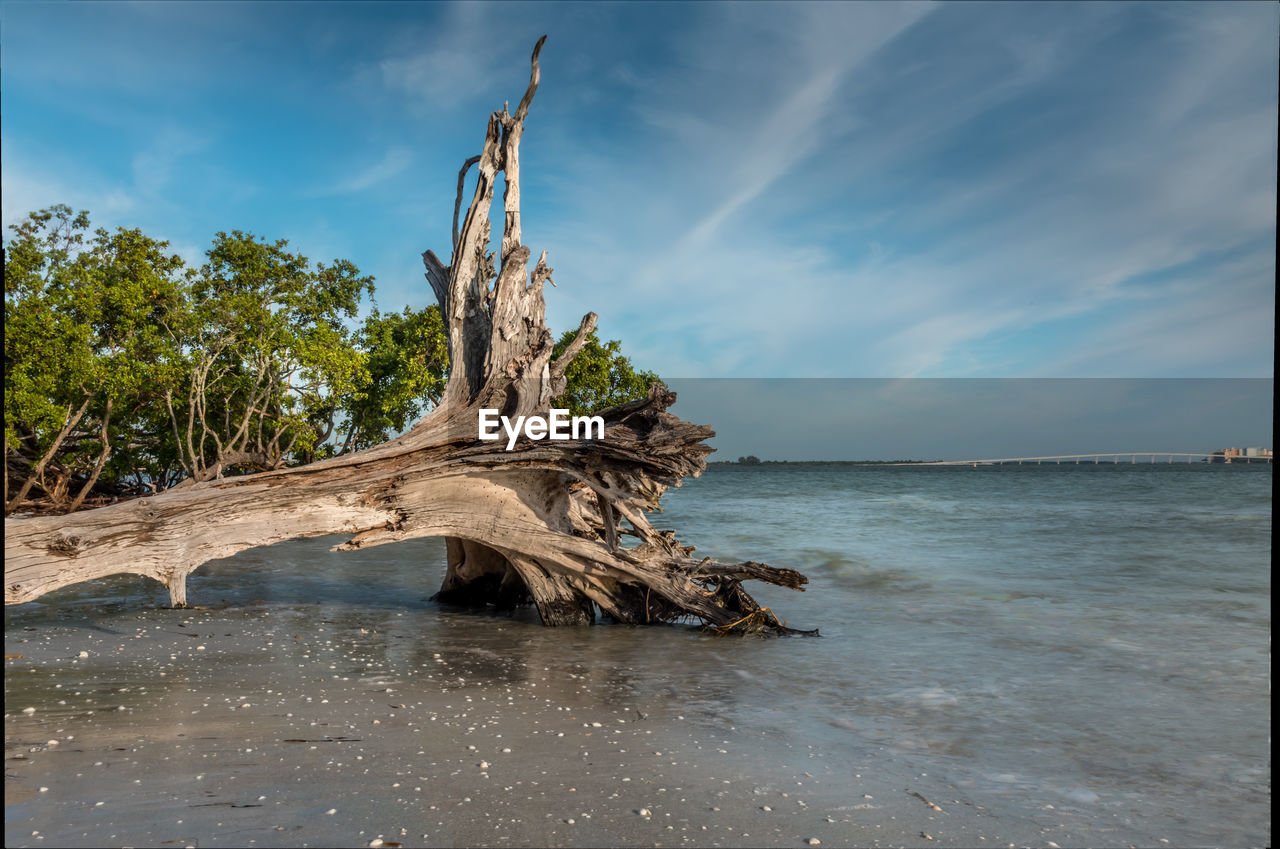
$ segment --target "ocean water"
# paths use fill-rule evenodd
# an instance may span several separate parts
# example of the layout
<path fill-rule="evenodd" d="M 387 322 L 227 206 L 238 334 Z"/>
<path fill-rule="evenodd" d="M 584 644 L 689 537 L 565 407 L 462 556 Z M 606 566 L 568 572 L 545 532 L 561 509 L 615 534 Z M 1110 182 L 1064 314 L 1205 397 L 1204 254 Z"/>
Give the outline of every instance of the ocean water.
<path fill-rule="evenodd" d="M 248 668 L 271 656 L 273 675 L 384 675 L 407 682 L 406 671 L 450 657 L 476 686 L 505 687 L 513 680 L 562 681 L 582 704 L 635 704 L 712 724 L 745 753 L 821 752 L 827 811 L 877 817 L 857 780 L 877 775 L 928 796 L 943 794 L 989 820 L 990 846 L 1013 842 L 1013 822 L 1045 828 L 1017 831 L 1020 842 L 1104 845 L 1270 845 L 1270 552 L 1272 467 L 1183 464 L 902 467 L 832 465 L 716 466 L 667 495 L 656 522 L 718 560 L 754 559 L 799 569 L 811 580 L 805 593 L 753 584 L 752 593 L 794 627 L 821 629 L 821 638 L 720 638 L 685 627 L 543 629 L 531 610 L 502 616 L 443 608 L 428 600 L 443 575 L 443 544 L 429 539 L 347 553 L 328 553 L 336 538 L 292 541 L 205 565 L 189 579 L 191 603 L 219 608 L 216 614 L 165 610 L 163 590 L 142 578 L 120 577 L 83 584 L 6 612 L 6 640 L 34 658 L 40 639 L 82 641 L 94 657 L 79 664 L 53 660 L 6 675 L 7 694 L 64 711 L 70 723 L 80 706 L 59 707 L 53 688 L 149 691 L 122 714 L 135 730 L 170 721 L 185 689 L 222 698 Z M 129 642 L 198 614 L 251 634 L 232 665 L 190 665 L 145 641 Z M 309 645 L 347 647 L 317 666 Z M 927 844 L 918 829 L 888 839 L 890 843 Z M 748 782 L 768 769 L 747 759 L 739 769 Z M 15 829 L 27 821 L 24 807 L 12 816 Z M 973 846 L 979 831 L 954 839 Z"/>
<path fill-rule="evenodd" d="M 917 762 L 986 798 L 1005 796 L 1023 808 L 1074 808 L 1082 816 L 1166 828 L 1175 841 L 1206 845 L 1270 845 L 1270 554 L 1272 471 L 1269 465 L 1142 464 L 1048 464 L 977 467 L 907 467 L 835 465 L 721 466 L 666 497 L 669 523 L 717 559 L 753 558 L 801 569 L 811 580 L 803 597 L 772 588 L 755 594 L 798 627 L 821 627 L 822 640 L 768 646 L 771 705 L 752 691 L 750 708 L 782 724 L 799 723 L 836 745 L 874 741 L 911 754 Z"/>

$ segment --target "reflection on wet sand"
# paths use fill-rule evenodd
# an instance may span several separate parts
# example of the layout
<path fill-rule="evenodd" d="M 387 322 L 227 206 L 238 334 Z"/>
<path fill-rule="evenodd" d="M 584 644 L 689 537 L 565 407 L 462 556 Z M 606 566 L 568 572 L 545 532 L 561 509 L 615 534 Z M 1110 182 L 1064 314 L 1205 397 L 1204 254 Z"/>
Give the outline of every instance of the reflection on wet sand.
<path fill-rule="evenodd" d="M 763 641 L 725 643 L 683 628 L 606 628 L 547 631 L 533 617 L 437 608 L 434 604 L 378 606 L 383 591 L 371 588 L 363 604 L 264 601 L 265 588 L 229 564 L 214 564 L 201 591 L 219 601 L 199 611 L 152 607 L 146 586 L 81 589 L 83 596 L 10 611 L 8 660 L 6 736 L 8 846 L 194 843 L 209 845 L 365 845 L 376 840 L 414 845 L 792 845 L 811 838 L 835 844 L 879 841 L 887 828 L 914 827 L 930 813 L 889 785 L 906 777 L 853 773 L 850 761 L 794 736 L 767 705 L 782 697 L 767 668 L 750 671 Z M 841 811 L 853 790 L 884 800 Z"/>

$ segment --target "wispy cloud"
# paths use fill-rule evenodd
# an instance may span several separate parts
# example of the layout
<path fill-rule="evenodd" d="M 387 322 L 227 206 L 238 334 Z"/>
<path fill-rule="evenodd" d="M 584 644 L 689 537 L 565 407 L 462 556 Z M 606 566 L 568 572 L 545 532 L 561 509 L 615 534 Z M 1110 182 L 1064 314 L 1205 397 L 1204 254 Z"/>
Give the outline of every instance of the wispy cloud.
<path fill-rule="evenodd" d="M 485 4 L 461 3 L 443 7 L 439 18 L 426 25 L 409 27 L 401 33 L 389 55 L 379 61 L 377 67 L 382 83 L 429 107 L 450 108 L 493 88 L 498 70 L 505 67 L 512 56 L 528 49 L 523 40 L 518 42 L 513 38 L 495 38 L 492 26 L 494 7 Z M 525 17 L 517 8 L 505 7 L 503 14 L 516 19 Z"/>
<path fill-rule="evenodd" d="M 107 224 L 123 221 L 124 217 L 139 208 L 137 194 L 124 187 L 100 180 L 69 163 L 61 163 L 66 167 L 59 167 L 57 158 L 52 161 L 31 156 L 16 142 L 5 139 L 1 167 L 5 175 L 0 192 L 3 223 L 7 237 L 8 227 L 26 218 L 28 213 L 63 203 L 77 210 L 86 209 L 94 214 L 96 222 Z"/>
<path fill-rule="evenodd" d="M 1179 375 L 1199 377 L 1270 377 L 1265 367 L 1243 372 L 1237 364 L 1255 362 L 1261 365 L 1274 360 L 1274 263 L 1267 255 L 1274 256 L 1275 241 L 1261 250 L 1215 265 L 1210 279 L 1191 271 L 1173 275 L 1141 308 L 1123 319 L 1102 322 L 1083 333 L 1082 343 L 1050 366 L 1050 375 L 1072 375 L 1117 376 L 1134 372 L 1158 373 L 1163 370 Z"/>
<path fill-rule="evenodd" d="M 177 254 L 190 266 L 196 266 L 204 260 L 204 249 L 153 219 L 143 203 L 139 192 L 128 186 L 108 185 L 81 171 L 64 171 L 53 173 L 32 164 L 31 160 L 17 153 L 10 153 L 7 145 L 3 166 L 5 176 L 2 193 L 4 240 L 8 239 L 9 227 L 25 219 L 29 213 L 62 203 L 77 211 L 86 210 L 91 213 L 92 226 L 112 230 L 118 227 L 131 228 L 146 225 L 148 234 L 169 242 L 169 251 Z"/>
<path fill-rule="evenodd" d="M 798 5 L 788 17 L 789 26 L 767 35 L 775 9 L 742 16 L 743 9 L 714 17 L 679 43 L 676 66 L 639 87 L 642 96 L 634 108 L 652 126 L 671 131 L 684 153 L 693 155 L 684 165 L 703 170 L 691 187 L 699 191 L 690 210 L 701 217 L 689 223 L 686 239 L 691 243 L 703 243 L 737 213 L 746 209 L 773 185 L 804 162 L 836 154 L 829 146 L 835 131 L 860 121 L 839 98 L 842 87 L 877 51 L 931 11 L 928 5 L 904 3 L 860 7 L 841 6 L 819 7 Z M 723 68 L 723 75 L 708 82 L 688 79 L 688 69 L 708 67 Z"/>
<path fill-rule="evenodd" d="M 1258 13 L 1245 9 L 1148 18 L 1136 9 L 1102 7 L 1062 19 L 1058 9 L 950 7 L 918 20 L 882 26 L 866 52 L 806 63 L 795 56 L 834 53 L 726 40 L 770 72 L 742 80 L 750 95 L 697 85 L 651 84 L 638 114 L 676 143 L 645 152 L 652 168 L 612 178 L 593 170 L 582 219 L 563 227 L 562 280 L 603 276 L 614 284 L 583 299 L 626 314 L 627 343 L 673 374 L 911 375 L 1090 374 L 1270 373 L 1273 261 L 1267 248 L 1240 274 L 1223 274 L 1216 258 L 1275 232 L 1275 97 L 1275 40 L 1244 34 Z M 1190 285 L 1228 301 L 1256 303 L 1261 320 L 1191 322 L 1202 297 L 1186 291 Z M 1084 357 L 1080 350 L 1106 341 L 1111 357 Z M 861 31 L 857 21 L 828 21 L 831 32 Z M 1147 355 L 1143 346 L 1163 350 L 1177 338 L 1178 356 Z M 1127 344 L 1110 333 L 1141 327 Z M 1190 264 L 1196 266 L 1166 280 L 1159 273 Z M 1200 81 L 1190 92 L 1179 88 L 1190 77 Z M 598 237 L 605 226 L 619 237 Z"/>
<path fill-rule="evenodd" d="M 132 157 L 132 172 L 134 187 L 141 194 L 154 197 L 160 195 L 170 187 L 176 169 L 184 159 L 188 160 L 207 150 L 210 145 L 209 137 L 184 128 L 168 126 L 155 133 L 149 143 Z"/>
<path fill-rule="evenodd" d="M 557 328 L 571 327 L 589 309 L 639 363 L 670 375 L 901 376 L 1270 374 L 1273 348 L 1278 6 L 1257 4 L 550 4 L 502 6 L 503 32 L 494 33 L 494 5 L 387 4 L 370 16 L 334 3 L 310 14 L 300 30 L 293 5 L 252 6 L 251 24 L 227 7 L 124 6 L 110 19 L 95 7 L 30 4 L 7 7 L 3 201 L 6 221 L 59 200 L 190 245 L 232 226 L 290 239 L 317 256 L 348 255 L 377 277 L 383 306 L 427 301 L 417 254 L 446 244 L 457 168 L 478 142 L 486 114 L 523 91 L 531 44 L 546 32 L 542 83 L 522 146 L 525 234 L 535 251 L 548 247 L 559 288 L 549 292 L 548 316 Z M 264 47 L 285 30 L 302 34 L 278 51 Z"/>
<path fill-rule="evenodd" d="M 389 148 L 378 161 L 351 175 L 337 181 L 329 187 L 320 191 L 319 194 L 348 194 L 360 192 L 391 179 L 408 169 L 413 162 L 413 154 L 408 148 L 400 146 Z"/>

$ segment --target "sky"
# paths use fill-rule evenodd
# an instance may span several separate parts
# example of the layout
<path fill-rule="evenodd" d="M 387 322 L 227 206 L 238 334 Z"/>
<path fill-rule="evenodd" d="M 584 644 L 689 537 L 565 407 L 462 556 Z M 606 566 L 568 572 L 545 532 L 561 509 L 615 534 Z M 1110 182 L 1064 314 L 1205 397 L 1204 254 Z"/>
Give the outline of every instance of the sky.
<path fill-rule="evenodd" d="M 572 328 L 589 309 L 637 364 L 671 378 L 1271 378 L 1274 350 L 1279 5 L 1272 3 L 524 3 L 26 3 L 0 1 L 0 87 L 4 225 L 56 202 L 91 211 L 96 225 L 138 227 L 196 263 L 219 230 L 240 229 L 289 242 L 314 260 L 349 259 L 377 280 L 377 304 L 383 311 L 430 304 L 419 255 L 448 245 L 458 166 L 480 148 L 488 114 L 525 91 L 532 45 L 543 33 L 542 78 L 521 145 L 524 241 L 556 270 L 546 312 L 553 330 Z"/>
<path fill-rule="evenodd" d="M 713 426 L 717 435 L 707 443 L 718 450 L 710 459 L 728 462 L 747 455 L 773 460 L 959 460 L 1102 453 L 1176 452 L 1201 454 L 1229 447 L 1272 447 L 1273 379 L 1261 378 L 1040 378 L 766 379 L 692 378 L 669 381 L 679 397 L 675 410 L 687 420 Z"/>

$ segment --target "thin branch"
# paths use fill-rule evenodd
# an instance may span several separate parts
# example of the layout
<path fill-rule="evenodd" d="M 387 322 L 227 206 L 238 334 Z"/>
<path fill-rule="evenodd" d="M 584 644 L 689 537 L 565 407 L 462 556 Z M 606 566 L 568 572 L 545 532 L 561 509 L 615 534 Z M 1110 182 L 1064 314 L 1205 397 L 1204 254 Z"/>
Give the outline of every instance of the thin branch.
<path fill-rule="evenodd" d="M 465 184 L 465 177 L 471 166 L 480 161 L 480 154 L 466 159 L 458 175 L 457 190 L 454 209 L 452 229 L 452 248 L 456 256 L 459 238 L 459 219 Z"/>
<path fill-rule="evenodd" d="M 520 182 L 519 147 L 523 131 L 523 123 L 540 81 L 539 55 L 546 38 L 545 34 L 536 45 L 531 58 L 531 73 L 529 85 L 513 116 L 507 115 L 506 104 L 501 115 L 503 132 L 501 147 L 501 169 L 504 173 L 504 226 L 501 247 L 501 256 L 504 270 L 508 258 L 521 244 Z"/>
<path fill-rule="evenodd" d="M 112 450 L 109 438 L 109 426 L 113 405 L 113 399 L 107 398 L 101 428 L 102 450 L 90 476 L 68 508 L 68 512 L 73 512 L 79 508 L 96 484 L 103 468 Z"/>
<path fill-rule="evenodd" d="M 84 416 L 92 400 L 92 396 L 88 395 L 77 411 L 73 414 L 69 405 L 65 415 L 63 427 L 57 435 L 49 448 L 41 458 L 15 497 L 6 504 L 6 514 L 13 511 L 26 497 L 35 483 L 39 478 L 44 489 L 43 477 L 46 467 L 56 454 L 66 438 Z"/>
<path fill-rule="evenodd" d="M 516 122 L 522 122 L 527 114 L 540 80 L 539 55 L 547 37 L 545 33 L 537 42 L 533 51 L 531 61 L 531 75 L 528 87 L 517 108 L 514 118 Z"/>
<path fill-rule="evenodd" d="M 584 345 L 589 335 L 595 327 L 598 316 L 593 311 L 583 317 L 576 335 L 558 358 L 552 362 L 550 369 L 552 380 L 555 381 L 563 377 L 568 367 Z"/>

